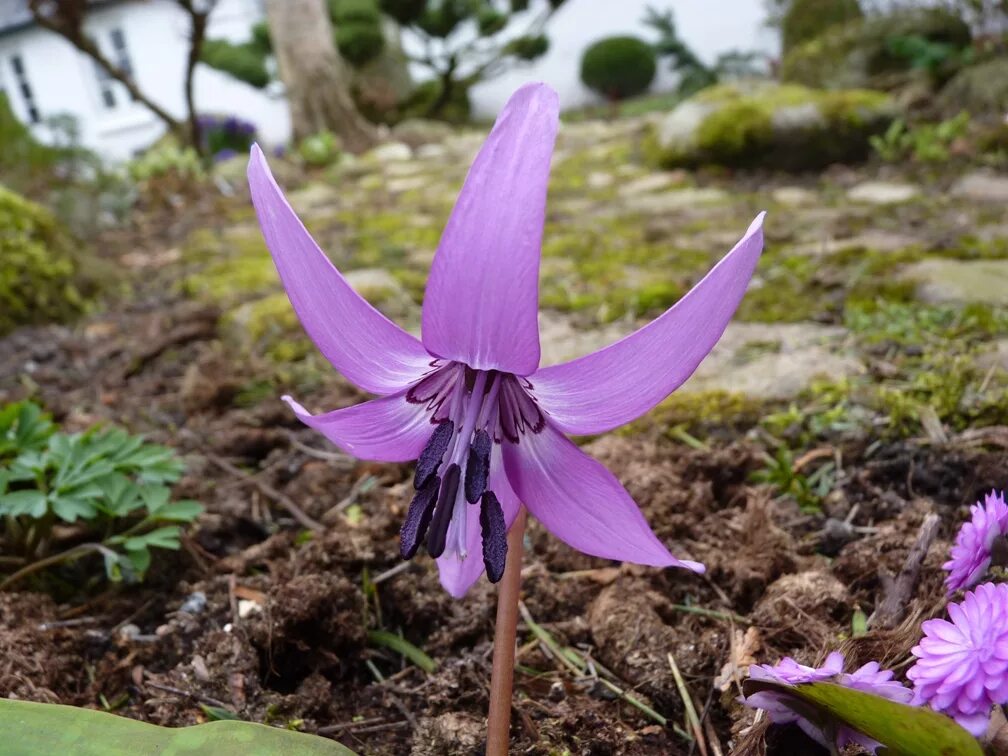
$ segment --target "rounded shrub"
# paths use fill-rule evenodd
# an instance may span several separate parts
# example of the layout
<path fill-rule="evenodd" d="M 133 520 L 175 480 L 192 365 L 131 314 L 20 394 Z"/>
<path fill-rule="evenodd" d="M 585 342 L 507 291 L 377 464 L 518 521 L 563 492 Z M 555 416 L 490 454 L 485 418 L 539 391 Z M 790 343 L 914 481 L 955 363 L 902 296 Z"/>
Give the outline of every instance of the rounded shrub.
<path fill-rule="evenodd" d="M 335 28 L 335 42 L 341 56 L 353 66 L 362 66 L 377 57 L 384 50 L 385 39 L 381 23 L 381 10 L 375 0 L 331 0 L 330 9 Z"/>
<path fill-rule="evenodd" d="M 620 100 L 646 91 L 654 78 L 656 71 L 656 55 L 652 47 L 638 38 L 629 36 L 620 36 L 599 40 L 587 48 L 582 56 L 580 78 L 585 85 L 608 99 Z"/>
<path fill-rule="evenodd" d="M 80 313 L 84 300 L 74 284 L 76 269 L 71 241 L 47 210 L 0 185 L 0 334 L 18 325 L 63 320 Z"/>

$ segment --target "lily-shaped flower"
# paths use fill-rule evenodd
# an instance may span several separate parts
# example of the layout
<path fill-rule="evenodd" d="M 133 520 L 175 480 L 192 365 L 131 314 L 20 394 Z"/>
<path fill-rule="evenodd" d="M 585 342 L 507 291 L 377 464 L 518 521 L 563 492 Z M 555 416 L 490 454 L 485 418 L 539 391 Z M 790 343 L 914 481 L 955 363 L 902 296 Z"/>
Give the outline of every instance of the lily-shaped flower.
<path fill-rule="evenodd" d="M 506 555 L 506 535 L 522 504 L 555 536 L 588 555 L 661 567 L 676 566 L 702 572 L 701 563 L 677 559 L 653 533 L 630 495 L 606 468 L 579 450 L 564 434 L 600 434 L 646 413 L 687 379 L 719 339 L 745 291 L 762 248 L 762 214 L 734 249 L 674 307 L 640 330 L 596 353 L 556 366 L 539 368 L 538 274 L 550 159 L 558 125 L 557 94 L 541 83 L 522 87 L 511 97 L 471 167 L 434 257 L 422 308 L 422 342 L 398 327 L 356 294 L 310 236 L 282 194 L 258 147 L 253 147 L 249 168 L 250 193 L 268 246 L 292 304 L 305 329 L 321 352 L 349 381 L 380 398 L 316 416 L 285 396 L 299 418 L 348 453 L 368 461 L 417 461 L 413 497 L 401 531 L 401 556 L 411 558 L 422 543 L 438 562 L 442 585 L 460 598 L 485 570 L 493 582 L 502 577 Z"/>

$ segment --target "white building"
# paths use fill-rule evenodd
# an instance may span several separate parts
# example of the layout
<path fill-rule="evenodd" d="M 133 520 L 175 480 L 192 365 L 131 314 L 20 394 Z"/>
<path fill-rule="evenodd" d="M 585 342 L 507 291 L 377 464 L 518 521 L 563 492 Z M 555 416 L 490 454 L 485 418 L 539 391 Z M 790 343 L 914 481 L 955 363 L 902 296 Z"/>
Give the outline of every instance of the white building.
<path fill-rule="evenodd" d="M 83 144 L 112 159 L 127 159 L 156 140 L 165 130 L 163 123 L 142 105 L 133 101 L 120 83 L 112 80 L 89 58 L 53 32 L 34 26 L 26 0 L 0 0 L 0 90 L 4 90 L 15 114 L 43 141 L 51 139 L 46 119 L 68 113 L 77 119 Z M 173 0 L 103 0 L 89 11 L 84 27 L 109 58 L 131 72 L 140 90 L 178 119 L 186 118 L 183 84 L 188 50 L 189 19 Z M 237 115 L 255 124 L 264 144 L 285 143 L 290 135 L 289 113 L 284 98 L 256 89 L 202 64 L 195 73 L 195 101 L 199 113 Z M 249 38 L 251 26 L 264 16 L 260 0 L 218 0 L 208 25 L 207 37 L 243 41 Z"/>

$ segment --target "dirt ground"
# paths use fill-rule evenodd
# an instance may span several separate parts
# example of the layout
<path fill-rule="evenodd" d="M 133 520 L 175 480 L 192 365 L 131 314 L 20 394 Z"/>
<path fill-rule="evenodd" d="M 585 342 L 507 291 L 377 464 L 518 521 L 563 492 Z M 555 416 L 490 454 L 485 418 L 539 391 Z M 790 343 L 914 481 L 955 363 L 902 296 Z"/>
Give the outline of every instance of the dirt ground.
<path fill-rule="evenodd" d="M 246 719 L 326 735 L 364 754 L 478 754 L 487 701 L 496 589 L 481 580 L 461 602 L 441 590 L 432 561 L 421 556 L 404 566 L 398 558 L 398 531 L 409 497 L 409 467 L 355 462 L 297 423 L 273 391 L 247 397 L 263 366 L 237 352 L 220 333 L 217 310 L 160 284 L 181 275 L 185 262 L 131 272 L 134 290 L 77 325 L 25 328 L 0 340 L 0 401 L 33 394 L 70 430 L 104 419 L 179 449 L 189 466 L 176 494 L 201 501 L 207 509 L 177 554 L 161 555 L 146 584 L 71 592 L 60 586 L 0 594 L 0 695 L 98 708 L 159 724 L 186 725 L 206 719 L 205 706 L 226 708 Z M 741 667 L 791 654 L 807 664 L 840 646 L 853 666 L 873 658 L 904 671 L 920 620 L 942 610 L 941 564 L 956 525 L 979 492 L 1005 486 L 1008 428 L 954 434 L 948 439 L 838 437 L 823 448 L 841 467 L 821 512 L 809 513 L 750 477 L 764 465 L 766 446 L 757 436 L 726 424 L 697 445 L 673 439 L 659 427 L 637 427 L 590 441 L 585 445 L 623 481 L 664 543 L 709 567 L 706 575 L 622 566 L 574 552 L 531 522 L 522 587 L 524 610 L 559 645 L 573 647 L 588 664 L 585 674 L 574 674 L 525 623 L 521 624 L 512 724 L 514 754 L 815 754 L 818 748 L 794 730 L 770 730 L 737 702 Z M 941 527 L 911 591 L 882 626 L 852 638 L 852 621 L 883 602 L 930 512 L 941 516 Z M 209 206 L 184 219 L 162 217 L 150 226 L 109 235 L 102 247 L 112 257 L 148 247 L 153 233 L 167 248 L 218 211 Z M 303 397 L 309 406 L 332 408 L 360 400 L 361 395 L 330 372 Z M 400 633 L 436 661 L 430 675 L 368 636 L 374 628 Z M 705 727 L 701 744 L 691 737 L 669 659 L 679 668 Z"/>

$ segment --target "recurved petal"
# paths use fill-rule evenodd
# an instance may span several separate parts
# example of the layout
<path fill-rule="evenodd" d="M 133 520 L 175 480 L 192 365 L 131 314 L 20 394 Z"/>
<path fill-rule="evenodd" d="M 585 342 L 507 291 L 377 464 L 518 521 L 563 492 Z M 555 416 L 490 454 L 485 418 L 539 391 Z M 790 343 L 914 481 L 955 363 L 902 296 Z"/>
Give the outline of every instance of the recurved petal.
<path fill-rule="evenodd" d="M 248 170 L 248 176 L 252 199 L 265 240 L 292 305 L 308 335 L 333 366 L 349 380 L 364 390 L 381 395 L 398 392 L 429 369 L 431 358 L 420 342 L 393 323 L 355 292 L 311 237 L 287 201 L 271 173 L 260 147 L 253 145 Z"/>
<path fill-rule="evenodd" d="M 469 508 L 466 526 L 467 557 L 460 561 L 456 556 L 447 554 L 437 559 L 441 584 L 455 598 L 462 598 L 484 572 L 481 529 L 479 517 L 479 505 L 465 505 Z M 519 510 L 519 500 L 512 489 L 503 470 L 500 446 L 495 444 L 491 456 L 490 471 L 488 489 L 494 491 L 502 507 L 505 523 L 509 531 Z"/>
<path fill-rule="evenodd" d="M 518 445 L 504 444 L 503 455 L 505 470 L 515 492 L 531 513 L 554 535 L 576 549 L 590 555 L 658 567 L 673 566 L 704 572 L 703 564 L 674 557 L 651 530 L 637 505 L 619 481 L 601 464 L 587 455 L 555 428 L 548 423 L 542 433 L 522 435 Z"/>
<path fill-rule="evenodd" d="M 508 102 L 471 167 L 438 246 L 427 285 L 422 314 L 422 341 L 431 354 L 463 362 L 475 369 L 496 369 L 524 376 L 533 372 L 539 364 L 538 309 L 538 276 L 549 168 L 558 122 L 558 95 L 545 84 L 528 84 L 517 91 Z"/>
<path fill-rule="evenodd" d="M 559 429 L 571 434 L 598 434 L 631 421 L 647 412 L 687 380 L 720 338 L 743 296 L 763 247 L 762 223 L 765 214 L 761 213 L 752 223 L 745 235 L 725 257 L 673 307 L 641 329 L 599 351 L 563 364 L 541 369 L 530 377 L 533 393 Z"/>
<path fill-rule="evenodd" d="M 418 458 L 436 428 L 431 424 L 422 407 L 406 402 L 404 393 L 400 393 L 314 416 L 290 396 L 283 397 L 304 424 L 320 432 L 343 451 L 359 459 L 392 462 L 412 461 Z"/>

